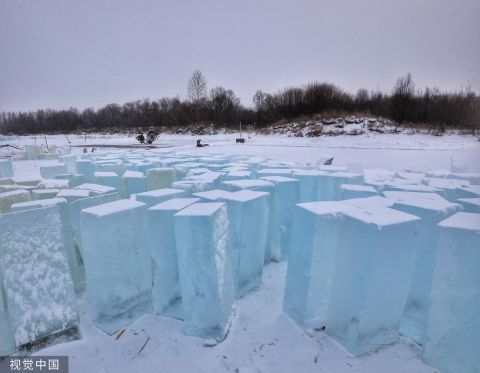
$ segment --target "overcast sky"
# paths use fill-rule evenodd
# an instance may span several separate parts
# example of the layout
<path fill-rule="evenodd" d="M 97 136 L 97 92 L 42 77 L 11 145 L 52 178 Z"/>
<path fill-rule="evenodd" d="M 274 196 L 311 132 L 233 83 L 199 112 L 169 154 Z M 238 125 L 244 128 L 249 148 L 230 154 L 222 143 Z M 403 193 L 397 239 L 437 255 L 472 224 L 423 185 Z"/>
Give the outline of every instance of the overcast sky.
<path fill-rule="evenodd" d="M 26 110 L 42 108 L 97 107 L 114 102 L 120 103 L 145 98 L 157 99 L 164 96 L 186 96 L 187 81 L 197 67 L 206 75 L 209 89 L 219 85 L 234 90 L 245 105 L 251 105 L 251 99 L 257 88 L 271 93 L 282 88 L 314 81 L 329 81 L 351 92 L 361 87 L 389 92 L 398 77 L 410 71 L 418 87 L 433 86 L 448 90 L 461 89 L 470 81 L 475 91 L 480 93 L 480 0 L 189 0 L 0 0 L 0 110 Z"/>

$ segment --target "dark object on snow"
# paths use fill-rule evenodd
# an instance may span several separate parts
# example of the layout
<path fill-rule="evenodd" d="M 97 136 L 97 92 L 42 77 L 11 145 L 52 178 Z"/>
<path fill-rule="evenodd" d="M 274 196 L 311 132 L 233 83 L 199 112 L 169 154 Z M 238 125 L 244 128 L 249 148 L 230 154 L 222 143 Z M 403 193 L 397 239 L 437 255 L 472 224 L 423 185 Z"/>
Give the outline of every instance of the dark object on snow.
<path fill-rule="evenodd" d="M 202 147 L 209 146 L 209 144 L 201 144 L 201 139 L 198 139 L 196 145 L 196 147 Z"/>
<path fill-rule="evenodd" d="M 144 133 L 140 133 L 136 138 L 136 140 L 140 142 L 142 144 L 144 144 L 145 140 L 145 138 L 143 134 Z"/>
<path fill-rule="evenodd" d="M 243 138 L 236 138 L 236 143 L 245 143 L 245 139 Z"/>
<path fill-rule="evenodd" d="M 333 157 L 328 159 L 324 162 L 324 165 L 332 165 L 334 157 L 333 159 Z"/>
<path fill-rule="evenodd" d="M 147 144 L 151 144 L 156 140 L 157 134 L 155 131 L 151 130 L 147 133 Z"/>

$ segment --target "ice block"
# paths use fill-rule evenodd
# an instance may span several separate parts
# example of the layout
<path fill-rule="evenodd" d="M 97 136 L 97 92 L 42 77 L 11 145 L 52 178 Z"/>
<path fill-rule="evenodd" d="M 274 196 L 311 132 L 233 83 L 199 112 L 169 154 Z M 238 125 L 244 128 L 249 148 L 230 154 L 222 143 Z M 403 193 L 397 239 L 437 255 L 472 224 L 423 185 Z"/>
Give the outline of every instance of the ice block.
<path fill-rule="evenodd" d="M 359 355 L 373 351 L 382 345 L 394 343 L 397 339 L 403 311 L 409 290 L 414 267 L 418 217 L 389 208 L 376 207 L 368 209 L 348 209 L 343 212 L 345 219 L 342 225 L 335 262 L 335 272 L 331 290 L 327 315 L 326 332 L 341 344 L 352 354 Z"/>
<path fill-rule="evenodd" d="M 363 175 L 354 173 L 344 172 L 334 172 L 329 174 L 325 173 L 326 174 L 319 175 L 318 184 L 319 182 L 318 189 L 317 200 L 340 200 L 342 196 L 342 191 L 340 187 L 343 184 L 359 184 L 363 183 Z"/>
<path fill-rule="evenodd" d="M 439 235 L 436 260 L 434 270 L 431 297 L 431 302 L 426 341 L 423 353 L 423 359 L 429 364 L 445 373 L 457 373 L 461 372 L 470 373 L 478 372 L 480 365 L 480 354 L 478 353 L 480 324 L 480 274 L 479 270 L 480 256 L 480 214 L 460 212 L 439 223 Z"/>
<path fill-rule="evenodd" d="M 110 335 L 152 310 L 152 278 L 151 257 L 147 238 L 146 204 L 130 199 L 112 202 L 84 209 L 80 215 L 82 241 L 88 299 L 96 325 Z"/>
<path fill-rule="evenodd" d="M 10 212 L 11 206 L 12 204 L 17 203 L 29 201 L 31 200 L 31 196 L 29 191 L 23 190 L 15 190 L 13 191 L 0 193 L 0 213 L 6 213 Z"/>
<path fill-rule="evenodd" d="M 123 174 L 122 179 L 127 196 L 134 194 L 142 193 L 146 191 L 146 179 L 142 172 L 136 171 L 127 171 Z"/>
<path fill-rule="evenodd" d="M 335 257 L 338 240 L 344 218 L 341 213 L 348 208 L 355 208 L 336 201 L 322 201 L 297 204 L 294 214 L 294 223 L 291 249 L 288 263 L 287 278 L 283 306 L 283 311 L 302 328 L 320 328 L 325 327 L 327 319 L 327 313 L 335 267 Z"/>
<path fill-rule="evenodd" d="M 226 204 L 219 202 L 193 204 L 174 215 L 174 225 L 177 248 L 182 300 L 184 308 L 185 333 L 191 335 L 203 338 L 211 338 L 220 341 L 224 339 L 228 333 L 231 324 L 233 305 L 235 295 L 232 258 L 227 246 L 228 232 L 228 223 Z"/>
<path fill-rule="evenodd" d="M 66 254 L 63 226 L 59 208 L 56 206 L 48 208 L 28 210 L 4 215 L 0 215 L 0 271 L 3 277 L 3 287 L 12 331 L 16 346 L 21 346 L 51 335 L 78 326 L 78 316 L 76 310 L 74 287 L 70 273 L 68 261 Z"/>
<path fill-rule="evenodd" d="M 158 190 L 148 191 L 143 193 L 139 193 L 134 196 L 136 200 L 146 204 L 147 206 L 151 207 L 159 203 L 167 200 L 173 198 L 184 197 L 185 195 L 184 190 L 171 188 L 163 188 Z"/>
<path fill-rule="evenodd" d="M 173 182 L 176 181 L 175 170 L 174 168 L 151 168 L 146 171 L 146 185 L 148 191 L 171 187 Z"/>
<path fill-rule="evenodd" d="M 350 184 L 340 184 L 341 194 L 341 200 L 347 199 L 358 198 L 368 197 L 378 195 L 376 189 L 371 186 L 366 185 Z"/>
<path fill-rule="evenodd" d="M 13 176 L 12 164 L 10 160 L 0 160 L 0 178 L 8 178 Z"/>
<path fill-rule="evenodd" d="M 154 313 L 183 320 L 183 311 L 178 269 L 177 250 L 175 238 L 174 225 L 173 218 L 174 214 L 186 207 L 201 200 L 198 198 L 174 198 L 155 205 L 148 210 L 148 231 L 150 248 L 152 257 L 153 279 L 153 288 L 152 293 Z"/>
<path fill-rule="evenodd" d="M 463 207 L 465 212 L 478 213 L 480 213 L 480 197 L 478 198 L 464 198 L 458 199 L 458 203 L 460 203 Z"/>
<path fill-rule="evenodd" d="M 40 174 L 42 178 L 47 179 L 54 179 L 56 175 L 67 174 L 67 168 L 65 164 L 57 164 L 59 165 L 41 166 L 40 169 Z"/>

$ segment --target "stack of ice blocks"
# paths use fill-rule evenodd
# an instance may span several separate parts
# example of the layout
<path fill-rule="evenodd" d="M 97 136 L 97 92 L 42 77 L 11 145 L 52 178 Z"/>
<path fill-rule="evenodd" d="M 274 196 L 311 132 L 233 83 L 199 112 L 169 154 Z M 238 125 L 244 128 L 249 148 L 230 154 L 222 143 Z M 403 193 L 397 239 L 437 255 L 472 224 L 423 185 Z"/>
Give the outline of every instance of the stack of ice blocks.
<path fill-rule="evenodd" d="M 147 205 L 134 200 L 120 200 L 85 209 L 81 211 L 82 252 L 85 265 L 85 270 L 88 299 L 93 312 L 95 324 L 108 334 L 112 334 L 139 317 L 151 311 L 151 296 L 152 286 L 151 257 L 146 234 L 147 228 L 146 213 Z"/>
<path fill-rule="evenodd" d="M 152 207 L 148 210 L 149 240 L 152 259 L 153 279 L 153 289 L 152 293 L 154 313 L 179 319 L 183 319 L 183 312 L 179 279 L 177 253 L 173 218 L 174 214 L 186 207 L 200 200 L 199 198 L 173 198 Z"/>
<path fill-rule="evenodd" d="M 348 207 L 340 202 L 332 201 L 322 201 L 298 204 L 295 210 L 294 224 L 291 249 L 289 259 L 283 309 L 299 326 L 307 328 L 321 328 L 326 326 L 328 305 L 335 267 L 335 257 L 338 238 L 344 218 L 341 213 Z"/>
<path fill-rule="evenodd" d="M 173 182 L 176 180 L 175 171 L 173 168 L 151 168 L 146 171 L 146 183 L 148 191 L 171 187 Z"/>
<path fill-rule="evenodd" d="M 231 253 L 227 246 L 228 234 L 228 223 L 226 204 L 219 202 L 211 203 L 196 203 L 175 214 L 174 220 L 182 298 L 184 308 L 185 334 L 206 338 L 211 338 L 221 341 L 226 337 L 230 327 L 235 293 Z"/>
<path fill-rule="evenodd" d="M 67 174 L 67 168 L 65 164 L 57 164 L 59 165 L 41 166 L 40 169 L 40 173 L 42 178 L 47 179 L 54 179 L 56 175 Z"/>
<path fill-rule="evenodd" d="M 4 215 L 0 215 L 0 270 L 2 281 L 0 292 L 4 291 L 4 298 L 8 311 L 8 317 L 12 334 L 17 347 L 37 341 L 41 338 L 64 332 L 68 329 L 76 328 L 78 324 L 78 316 L 76 310 L 74 287 L 71 276 L 65 246 L 61 216 L 57 207 L 29 210 Z M 0 339 L 4 339 L 3 333 Z"/>
<path fill-rule="evenodd" d="M 440 234 L 432 283 L 431 302 L 427 333 L 423 357 L 426 362 L 446 373 L 466 372 L 471 373 L 478 372 L 480 365 L 480 356 L 478 348 L 480 339 L 480 274 L 479 270 L 480 258 L 480 214 L 460 212 L 439 223 Z"/>
<path fill-rule="evenodd" d="M 124 196 L 124 190 L 120 176 L 119 176 L 114 172 L 109 171 L 106 171 L 102 172 L 96 172 L 94 173 L 94 177 L 95 183 L 102 185 L 107 186 L 114 188 L 118 191 L 121 196 Z"/>
<path fill-rule="evenodd" d="M 424 342 L 428 312 L 431 299 L 431 289 L 438 235 L 437 224 L 442 220 L 462 209 L 460 205 L 451 203 L 436 194 L 425 193 L 419 197 L 417 193 L 407 192 L 385 192 L 386 195 L 395 195 L 395 202 L 392 208 L 420 217 L 419 228 L 417 238 L 417 250 L 414 270 L 409 293 L 404 311 L 404 315 L 400 329 L 401 333 L 415 340 L 420 343 Z"/>
<path fill-rule="evenodd" d="M 346 209 L 343 213 L 345 217 L 336 253 L 334 278 L 331 290 L 327 318 L 327 333 L 342 344 L 351 354 L 358 355 L 373 351 L 382 345 L 392 343 L 396 341 L 414 267 L 418 217 L 388 208 L 376 207 L 368 209 Z"/>
<path fill-rule="evenodd" d="M 261 179 L 271 182 L 275 184 L 275 198 L 278 208 L 277 212 L 279 221 L 280 239 L 280 249 L 272 253 L 272 259 L 277 260 L 275 261 L 287 260 L 290 246 L 293 224 L 294 210 L 295 206 L 299 201 L 299 184 L 298 180 L 287 177 L 279 176 L 266 176 Z"/>

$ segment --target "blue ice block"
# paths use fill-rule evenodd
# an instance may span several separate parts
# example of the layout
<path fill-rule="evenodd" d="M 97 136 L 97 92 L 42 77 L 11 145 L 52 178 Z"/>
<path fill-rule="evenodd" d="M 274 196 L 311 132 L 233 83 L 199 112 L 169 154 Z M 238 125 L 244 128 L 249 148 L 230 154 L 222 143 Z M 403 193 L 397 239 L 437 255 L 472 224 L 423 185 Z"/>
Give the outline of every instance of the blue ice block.
<path fill-rule="evenodd" d="M 32 197 L 35 200 L 48 199 L 55 198 L 58 193 L 61 189 L 35 189 L 31 191 Z"/>
<path fill-rule="evenodd" d="M 85 183 L 85 178 L 83 174 L 59 174 L 61 175 L 57 175 L 53 178 L 63 180 L 68 180 L 71 187 L 75 187 L 84 183 Z"/>
<path fill-rule="evenodd" d="M 479 345 L 480 341 L 480 274 L 479 270 L 480 258 L 480 214 L 460 212 L 439 223 L 439 237 L 433 279 L 431 297 L 431 304 L 428 322 L 427 336 L 423 354 L 423 359 L 429 364 L 445 373 L 473 373 L 479 371 L 480 363 Z"/>
<path fill-rule="evenodd" d="M 134 194 L 142 193 L 146 191 L 146 179 L 143 173 L 138 171 L 127 171 L 122 175 L 122 180 L 124 187 L 127 196 Z"/>
<path fill-rule="evenodd" d="M 224 171 L 224 172 L 228 172 L 225 178 L 226 181 L 246 179 L 251 177 L 251 171 L 247 170 L 232 170 L 228 171 Z"/>
<path fill-rule="evenodd" d="M 65 164 L 57 164 L 59 165 L 41 166 L 40 169 L 40 174 L 42 178 L 47 179 L 51 179 L 55 178 L 55 176 L 63 174 L 67 174 L 67 168 Z"/>
<path fill-rule="evenodd" d="M 430 305 L 432 280 L 437 243 L 438 233 L 437 225 L 440 221 L 457 212 L 461 209 L 460 205 L 451 203 L 435 194 L 432 194 L 432 199 L 426 198 L 428 196 L 416 196 L 416 193 L 404 192 L 401 194 L 397 193 L 393 207 L 398 210 L 420 217 L 419 228 L 417 239 L 417 248 L 415 265 L 408 298 L 406 303 L 400 331 L 403 334 L 415 340 L 420 343 L 424 343 L 428 313 Z"/>
<path fill-rule="evenodd" d="M 288 259 L 288 254 L 290 246 L 293 224 L 294 209 L 296 204 L 299 202 L 299 181 L 296 179 L 280 176 L 266 176 L 261 179 L 271 182 L 275 184 L 275 200 L 278 207 L 277 214 L 278 214 L 280 242 L 279 250 L 272 252 L 272 259 L 279 261 Z"/>
<path fill-rule="evenodd" d="M 25 190 L 14 190 L 12 191 L 0 193 L 0 213 L 7 213 L 11 211 L 11 206 L 15 203 L 26 202 L 31 200 L 31 195 L 29 191 Z"/>
<path fill-rule="evenodd" d="M 154 313 L 183 320 L 183 311 L 179 279 L 177 253 L 173 219 L 173 215 L 184 208 L 201 200 L 198 198 L 173 198 L 158 204 L 152 207 L 148 210 L 149 236 L 149 241 L 152 258 L 153 280 L 153 288 L 152 293 Z"/>
<path fill-rule="evenodd" d="M 151 256 L 148 244 L 147 233 L 147 206 L 140 202 L 131 199 L 112 202 L 88 208 L 81 211 L 81 231 L 87 290 L 87 297 L 92 310 L 95 324 L 110 335 L 152 310 L 152 279 Z"/>
<path fill-rule="evenodd" d="M 58 157 L 59 161 L 65 164 L 67 170 L 68 171 L 64 173 L 69 173 L 74 174 L 77 172 L 76 167 L 76 160 L 77 156 L 74 154 L 69 154 L 65 155 L 62 155 Z"/>
<path fill-rule="evenodd" d="M 317 200 L 340 200 L 342 197 L 341 184 L 359 184 L 363 183 L 363 175 L 354 173 L 344 172 L 334 172 L 329 174 L 325 173 L 326 174 L 319 175 Z"/>
<path fill-rule="evenodd" d="M 150 162 L 144 162 L 136 164 L 136 170 L 144 173 L 145 175 L 147 171 L 147 170 L 153 168 L 157 167 L 158 166 L 154 163 Z"/>
<path fill-rule="evenodd" d="M 462 198 L 457 201 L 459 203 L 463 206 L 465 212 L 478 213 L 480 213 L 480 197 L 478 198 Z"/>
<path fill-rule="evenodd" d="M 288 168 L 264 168 L 257 171 L 257 175 L 260 179 L 260 177 L 271 176 L 276 176 L 291 177 L 292 175 L 292 170 Z"/>
<path fill-rule="evenodd" d="M 232 253 L 234 272 L 235 291 L 237 298 L 260 285 L 262 277 L 264 260 L 265 256 L 264 252 L 267 241 L 269 212 L 269 208 L 268 204 L 269 194 L 266 192 L 247 190 L 243 190 L 231 193 L 225 193 L 219 197 L 219 200 L 226 202 L 227 206 L 229 222 L 229 235 L 228 246 Z"/>
<path fill-rule="evenodd" d="M 78 326 L 78 316 L 76 311 L 75 294 L 66 252 L 62 219 L 58 206 L 41 209 L 35 209 L 0 215 L 0 273 L 3 281 L 0 290 L 3 288 L 11 327 L 16 346 L 20 346 L 63 331 Z"/>
<path fill-rule="evenodd" d="M 235 296 L 233 268 L 231 253 L 227 246 L 228 234 L 228 223 L 226 204 L 219 202 L 193 204 L 174 215 L 174 224 L 178 258 L 182 300 L 184 308 L 185 333 L 191 335 L 203 338 L 213 338 L 219 341 L 223 340 L 228 333 L 231 324 L 233 304 Z"/>
<path fill-rule="evenodd" d="M 335 261 L 335 272 L 331 290 L 327 316 L 326 332 L 341 344 L 352 354 L 359 355 L 375 350 L 382 345 L 394 343 L 397 339 L 403 311 L 409 290 L 414 267 L 418 217 L 389 208 L 376 207 L 368 209 L 348 209 L 343 212 L 345 219 L 342 225 Z"/>
<path fill-rule="evenodd" d="M 341 192 L 341 199 L 345 199 L 360 198 L 373 196 L 378 195 L 377 190 L 371 186 L 366 185 L 350 184 L 343 184 L 340 186 Z"/>
<path fill-rule="evenodd" d="M 321 328 L 326 326 L 328 305 L 335 267 L 335 257 L 339 235 L 344 218 L 341 212 L 348 208 L 355 208 L 336 201 L 321 201 L 297 204 L 294 214 L 294 223 L 291 250 L 289 255 L 287 276 L 283 307 L 283 311 L 300 326 L 306 328 Z"/>
<path fill-rule="evenodd" d="M 76 161 L 76 167 L 77 171 L 79 174 L 83 174 L 85 178 L 85 182 L 90 183 L 94 182 L 93 181 L 93 174 L 94 170 L 93 165 L 91 160 L 85 159 L 81 159 Z"/>
<path fill-rule="evenodd" d="M 319 176 L 328 173 L 315 170 L 298 169 L 294 169 L 292 177 L 299 180 L 299 184 L 300 196 L 299 202 L 307 202 L 318 201 Z"/>
<path fill-rule="evenodd" d="M 121 179 L 115 172 L 111 171 L 103 171 L 101 172 L 95 172 L 94 177 L 95 183 L 113 188 L 115 188 L 118 193 L 123 197 L 126 197 L 125 189 Z"/>
<path fill-rule="evenodd" d="M 12 164 L 10 160 L 0 160 L 0 178 L 8 178 L 13 176 Z"/>
<path fill-rule="evenodd" d="M 175 169 L 171 168 L 151 168 L 146 171 L 146 185 L 148 191 L 171 187 L 172 183 L 176 180 Z"/>
<path fill-rule="evenodd" d="M 63 246 L 67 257 L 71 275 L 74 283 L 75 290 L 79 292 L 83 291 L 85 284 L 83 263 L 81 259 L 80 253 L 76 247 L 73 234 L 73 228 L 69 212 L 69 207 L 65 198 L 54 198 L 50 199 L 45 199 L 13 204 L 12 207 L 12 212 L 16 212 L 35 209 L 44 209 L 56 206 L 60 215 L 62 233 L 63 237 Z"/>
<path fill-rule="evenodd" d="M 275 198 L 276 196 L 276 189 L 275 184 L 269 181 L 260 179 L 245 179 L 243 180 L 236 180 L 223 182 L 222 186 L 231 191 L 237 191 L 245 189 L 268 192 L 269 194 L 269 224 L 266 247 L 265 248 L 265 264 L 270 263 L 272 259 L 278 260 L 279 253 L 281 253 L 280 234 L 280 224 L 279 215 L 280 207 L 279 200 Z"/>
<path fill-rule="evenodd" d="M 470 182 L 466 180 L 458 179 L 434 178 L 428 178 L 423 181 L 429 186 L 434 187 L 442 190 L 445 194 L 445 198 L 451 202 L 455 202 L 458 198 L 467 197 L 463 195 L 459 189 L 460 188 L 470 185 Z"/>
<path fill-rule="evenodd" d="M 90 197 L 90 192 L 89 190 L 77 189 L 60 189 L 56 196 L 58 198 L 62 198 L 66 199 L 68 203 L 71 203 L 79 199 L 86 198 Z"/>
<path fill-rule="evenodd" d="M 116 188 L 98 184 L 89 183 L 85 183 L 78 186 L 73 189 L 81 189 L 88 190 L 92 196 L 100 195 L 113 193 L 117 191 L 117 189 Z"/>
<path fill-rule="evenodd" d="M 160 189 L 141 193 L 135 195 L 136 200 L 146 204 L 147 206 L 151 207 L 159 203 L 167 200 L 172 198 L 185 197 L 185 191 L 181 189 L 169 188 Z"/>
<path fill-rule="evenodd" d="M 122 175 L 126 172 L 127 168 L 127 166 L 120 161 L 112 163 L 103 163 L 98 165 L 98 169 L 103 172 L 114 172 L 117 176 L 121 176 Z"/>

